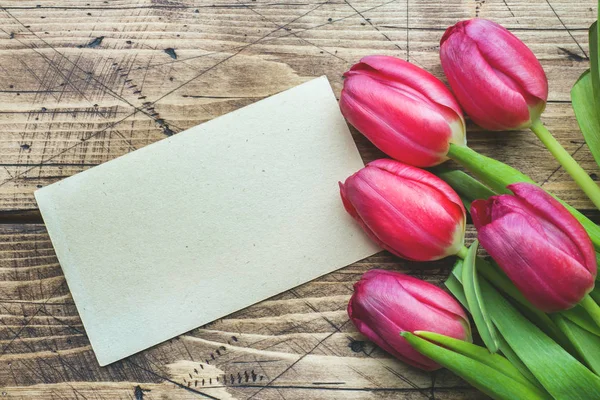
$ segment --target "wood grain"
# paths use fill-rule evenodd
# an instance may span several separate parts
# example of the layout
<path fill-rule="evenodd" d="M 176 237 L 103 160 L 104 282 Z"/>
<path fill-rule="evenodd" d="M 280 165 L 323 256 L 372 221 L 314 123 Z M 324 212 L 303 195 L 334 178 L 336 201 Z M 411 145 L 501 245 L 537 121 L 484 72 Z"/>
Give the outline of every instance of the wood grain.
<path fill-rule="evenodd" d="M 354 282 L 367 270 L 374 267 L 401 270 L 440 284 L 450 270 L 447 262 L 420 264 L 398 263 L 395 257 L 382 253 L 289 291 L 107 367 L 99 368 L 43 225 L 32 224 L 0 225 L 0 359 L 0 386 L 12 398 L 35 396 L 42 398 L 79 398 L 91 394 L 100 398 L 130 398 L 138 386 L 148 391 L 146 398 L 160 398 L 164 393 L 170 398 L 185 398 L 192 394 L 212 396 L 216 398 L 304 399 L 365 398 L 380 399 L 398 397 L 410 399 L 429 398 L 435 388 L 436 398 L 484 398 L 447 371 L 430 374 L 419 371 L 391 358 L 355 331 L 346 314 L 346 307 Z M 142 282 L 133 290 L 143 290 Z"/>
<path fill-rule="evenodd" d="M 381 0 L 283 1 L 99 0 L 0 1 L 0 398 L 23 399 L 185 399 L 189 398 L 246 399 L 477 399 L 485 397 L 445 370 L 429 375 L 397 362 L 360 336 L 348 320 L 345 309 L 353 284 L 365 270 L 376 267 L 406 272 L 439 284 L 446 278 L 453 260 L 427 264 L 405 263 L 384 252 L 102 369 L 98 367 L 37 210 L 32 191 L 313 78 L 325 74 L 339 95 L 343 72 L 365 55 L 388 54 L 407 59 L 441 77 L 438 55 L 439 40 L 446 27 L 463 18 L 484 17 L 502 23 L 527 43 L 541 60 L 550 81 L 550 100 L 543 120 L 560 141 L 595 179 L 600 173 L 582 139 L 569 102 L 569 87 L 588 66 L 587 28 L 596 16 L 596 1 L 542 0 Z M 469 143 L 474 149 L 515 166 L 583 211 L 593 208 L 588 200 L 530 132 L 488 133 L 469 124 Z M 365 162 L 383 156 L 358 133 L 353 133 Z M 131 290 L 145 290 L 142 282 Z"/>

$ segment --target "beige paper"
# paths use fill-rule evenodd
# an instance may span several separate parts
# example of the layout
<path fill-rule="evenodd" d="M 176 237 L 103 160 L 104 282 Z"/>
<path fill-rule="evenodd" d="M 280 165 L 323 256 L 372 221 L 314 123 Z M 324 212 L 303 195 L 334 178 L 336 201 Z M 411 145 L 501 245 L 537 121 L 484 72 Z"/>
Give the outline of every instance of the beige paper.
<path fill-rule="evenodd" d="M 321 77 L 36 191 L 35 195 L 73 297 L 100 365 L 106 365 L 375 253 L 377 249 L 344 211 L 339 196 L 337 183 L 364 166 L 326 78 Z"/>

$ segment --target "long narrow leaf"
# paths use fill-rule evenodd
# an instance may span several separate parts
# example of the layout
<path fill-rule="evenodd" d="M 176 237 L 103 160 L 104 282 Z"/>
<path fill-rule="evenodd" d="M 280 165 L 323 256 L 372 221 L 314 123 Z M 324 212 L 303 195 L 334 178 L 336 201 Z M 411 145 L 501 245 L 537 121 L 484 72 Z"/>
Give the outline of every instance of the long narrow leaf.
<path fill-rule="evenodd" d="M 527 367 L 518 356 L 512 349 L 503 337 L 499 334 L 499 347 L 501 352 L 522 375 L 529 381 L 540 388 L 543 388 L 539 382 Z"/>
<path fill-rule="evenodd" d="M 458 279 L 454 274 L 450 274 L 450 275 L 445 282 L 445 285 L 448 289 L 459 302 L 468 310 L 468 306 L 467 302 L 462 285 Z M 454 265 L 454 269 L 461 268 L 463 263 L 462 259 L 458 259 Z"/>
<path fill-rule="evenodd" d="M 541 388 L 543 387 L 531 372 L 514 352 L 498 331 L 499 348 L 502 353 L 519 371 L 524 376 L 533 384 Z M 453 296 L 457 298 L 466 309 L 470 312 L 462 285 L 453 272 L 444 283 Z M 455 268 L 460 268 L 464 262 L 459 259 L 455 264 Z"/>
<path fill-rule="evenodd" d="M 600 36 L 600 25 L 597 20 L 590 26 L 589 33 L 590 60 L 592 80 L 594 95 L 596 104 L 600 104 L 600 42 L 597 40 Z M 599 7 L 598 11 L 600 15 L 600 0 L 599 1 Z"/>
<path fill-rule="evenodd" d="M 571 90 L 572 106 L 581 131 L 588 146 L 597 164 L 600 165 L 600 105 L 594 92 L 593 79 L 593 74 L 588 70 L 582 74 Z"/>
<path fill-rule="evenodd" d="M 600 378 L 593 373 L 521 314 L 484 279 L 481 279 L 481 286 L 485 301 L 493 321 L 497 328 L 513 350 L 549 393 L 556 399 L 585 400 L 594 399 L 600 399 Z"/>
<path fill-rule="evenodd" d="M 494 191 L 462 171 L 449 169 L 443 166 L 439 166 L 432 169 L 432 172 L 452 186 L 459 195 L 463 195 L 470 201 L 477 199 L 486 199 L 496 194 Z"/>
<path fill-rule="evenodd" d="M 419 331 L 415 331 L 414 334 L 429 341 L 440 345 L 448 349 L 485 364 L 512 379 L 528 386 L 532 383 L 521 374 L 517 368 L 511 364 L 511 362 L 504 357 L 497 354 L 492 354 L 484 348 L 465 341 L 446 336 L 433 332 Z"/>
<path fill-rule="evenodd" d="M 596 285 L 590 294 L 590 295 L 596 302 L 600 303 L 600 285 L 596 284 Z"/>
<path fill-rule="evenodd" d="M 513 400 L 517 399 L 528 400 L 552 399 L 549 395 L 531 384 L 525 384 L 512 378 L 485 364 L 437 345 L 408 332 L 403 332 L 402 335 L 416 350 L 450 370 L 481 391 L 494 399 L 501 400 Z M 494 357 L 491 353 L 489 357 Z"/>
<path fill-rule="evenodd" d="M 477 272 L 475 267 L 476 261 L 476 257 L 479 242 L 476 239 L 469 249 L 463 263 L 462 272 L 462 277 L 463 287 L 468 306 L 479 333 L 485 345 L 492 354 L 498 352 L 498 340 L 495 328 L 487 313 L 482 297 L 477 277 Z"/>
<path fill-rule="evenodd" d="M 478 257 L 477 262 L 477 268 L 480 273 L 484 277 L 496 287 L 518 303 L 520 311 L 526 314 L 529 319 L 537 326 L 559 344 L 573 354 L 577 354 L 575 349 L 570 343 L 566 336 L 547 315 L 536 308 L 524 297 L 505 274 L 484 259 Z M 463 283 L 462 276 L 462 270 L 464 263 L 456 263 L 452 273 L 462 286 Z"/>
<path fill-rule="evenodd" d="M 576 306 L 570 309 L 560 312 L 561 315 L 577 325 L 582 328 L 595 335 L 600 337 L 600 327 L 596 324 L 587 311 L 580 306 Z"/>
<path fill-rule="evenodd" d="M 587 364 L 596 374 L 600 374 L 600 338 L 560 315 L 554 315 L 553 317 L 558 325 L 569 338 Z"/>

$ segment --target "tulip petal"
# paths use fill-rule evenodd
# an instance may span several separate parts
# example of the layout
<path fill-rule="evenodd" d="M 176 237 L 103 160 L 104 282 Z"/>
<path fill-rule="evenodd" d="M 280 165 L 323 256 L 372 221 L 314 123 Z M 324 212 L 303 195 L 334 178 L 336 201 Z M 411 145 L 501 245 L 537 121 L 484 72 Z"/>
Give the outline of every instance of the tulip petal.
<path fill-rule="evenodd" d="M 438 112 L 443 113 L 448 122 L 459 120 L 464 130 L 464 121 L 461 108 L 449 90 L 440 80 L 424 69 L 420 68 L 409 62 L 395 57 L 379 55 L 374 55 L 363 57 L 358 64 L 354 65 L 344 76 L 350 76 L 360 73 L 365 73 L 376 79 L 380 79 L 387 84 L 396 88 L 403 90 L 411 89 L 421 99 L 426 102 L 433 108 L 438 108 Z"/>
<path fill-rule="evenodd" d="M 474 19 L 465 24 L 465 31 L 468 36 L 477 41 L 478 48 L 482 55 L 493 68 L 509 78 L 522 89 L 522 93 L 527 93 L 535 97 L 538 102 L 546 102 L 548 95 L 548 82 L 541 64 L 531 50 L 520 40 L 504 27 L 492 21 L 484 19 Z"/>
<path fill-rule="evenodd" d="M 452 218 L 459 219 L 466 219 L 466 211 L 460 198 L 451 186 L 433 174 L 427 171 L 407 166 L 389 159 L 379 159 L 369 163 L 367 167 L 375 167 L 391 173 L 392 174 L 405 179 L 418 182 L 423 185 L 425 185 L 438 192 L 444 197 L 447 202 L 455 205 L 455 207 L 445 209 L 451 214 Z"/>
<path fill-rule="evenodd" d="M 570 255 L 578 260 L 595 278 L 597 273 L 597 263 L 594 250 L 593 245 L 587 233 L 581 224 L 560 203 L 541 188 L 535 185 L 524 183 L 516 183 L 506 187 L 513 192 L 516 198 L 529 205 L 536 213 L 539 218 L 550 223 L 545 225 L 546 231 L 550 231 L 554 235 L 547 235 L 549 241 L 557 248 L 561 248 L 567 251 L 565 244 L 574 244 L 579 252 L 569 252 Z M 565 235 L 570 240 L 564 240 Z"/>
<path fill-rule="evenodd" d="M 443 116 L 425 104 L 401 93 L 365 75 L 357 75 L 346 78 L 340 101 L 340 108 L 346 119 L 380 149 L 390 156 L 409 164 L 422 167 L 435 165 L 445 161 L 452 132 L 451 128 Z"/>
<path fill-rule="evenodd" d="M 386 313 L 386 319 L 393 325 L 399 327 L 403 330 L 413 331 L 417 329 L 430 330 L 456 338 L 463 339 L 467 336 L 463 323 L 467 320 L 466 315 L 458 303 L 449 295 L 434 285 L 403 274 L 391 271 L 373 270 L 364 275 L 360 285 L 354 285 L 357 293 L 366 293 L 361 304 L 370 311 L 376 310 L 390 310 Z M 372 323 L 376 323 L 379 318 L 363 315 L 363 318 L 369 319 Z M 417 297 L 412 294 L 418 292 L 421 288 L 421 295 Z M 442 307 L 437 306 L 443 303 Z"/>
<path fill-rule="evenodd" d="M 399 334 L 402 330 L 389 320 L 386 314 L 380 311 L 376 308 L 373 308 L 368 311 L 377 322 L 370 322 L 379 329 L 380 334 L 371 329 L 368 324 L 358 320 L 353 320 L 358 330 L 385 351 L 404 362 L 427 371 L 431 371 L 441 368 L 438 364 L 425 357 L 411 347 Z"/>
<path fill-rule="evenodd" d="M 443 69 L 457 98 L 467 113 L 478 125 L 490 130 L 500 130 L 515 129 L 530 123 L 529 110 L 527 102 L 521 94 L 505 84 L 498 76 L 480 51 L 476 42 L 464 33 L 462 29 L 457 28 L 451 33 L 443 38 L 440 51 L 440 57 Z"/>
<path fill-rule="evenodd" d="M 410 276 L 404 276 L 402 280 L 402 287 L 412 296 L 424 304 L 426 304 L 439 311 L 444 311 L 450 317 L 456 319 L 462 319 L 465 321 L 469 321 L 462 307 L 447 293 L 440 290 L 437 286 Z M 391 272 L 389 273 L 397 275 L 396 273 Z"/>
<path fill-rule="evenodd" d="M 423 183 L 415 179 L 398 179 L 398 176 L 370 164 L 354 176 L 351 185 L 347 185 L 347 194 L 362 220 L 384 245 L 383 247 L 393 253 L 405 258 L 424 261 L 438 259 L 457 252 L 462 244 L 464 229 L 464 210 L 461 204 L 449 200 L 443 192 L 426 184 L 429 178 L 438 179 L 431 174 L 408 166 L 406 168 L 416 171 L 425 178 Z M 439 180 L 443 187 L 447 186 L 443 181 Z"/>
<path fill-rule="evenodd" d="M 347 197 L 344 184 L 340 182 L 339 183 L 341 199 L 345 209 L 349 215 L 353 217 L 370 239 L 383 249 L 385 249 L 386 246 L 377 236 L 364 222 L 350 201 Z"/>
<path fill-rule="evenodd" d="M 470 339 L 470 329 L 466 315 L 458 303 L 449 295 L 439 288 L 431 284 L 397 272 L 375 269 L 367 272 L 354 286 L 355 291 L 348 304 L 348 314 L 358 330 L 384 350 L 410 364 L 426 370 L 436 370 L 439 366 L 417 352 L 399 335 L 400 331 L 429 330 L 461 340 Z M 418 297 L 413 296 L 413 293 L 419 293 Z"/>
<path fill-rule="evenodd" d="M 464 333 L 460 324 L 438 312 L 423 305 L 404 290 L 401 281 L 408 276 L 398 273 L 379 270 L 372 270 L 363 275 L 360 281 L 355 284 L 355 292 L 348 305 L 348 314 L 358 330 L 378 345 L 384 350 L 402 360 L 421 369 L 430 370 L 438 369 L 439 366 L 412 349 L 399 334 L 402 330 L 414 330 L 421 326 L 427 326 L 429 330 L 441 331 L 456 338 L 464 338 Z M 450 301 L 455 302 L 451 297 Z"/>
<path fill-rule="evenodd" d="M 527 218 L 517 213 L 513 213 L 504 216 L 478 229 L 479 238 L 483 246 L 498 263 L 507 275 L 531 303 L 543 311 L 552 312 L 569 308 L 581 300 L 582 296 L 588 293 L 593 286 L 594 280 L 590 273 L 578 262 L 559 249 L 540 239 L 540 235 Z"/>
<path fill-rule="evenodd" d="M 484 226 L 488 224 L 492 221 L 491 213 L 492 209 L 491 205 L 492 203 L 486 200 L 480 199 L 475 199 L 471 204 L 470 213 L 472 218 L 473 224 L 477 231 Z"/>
<path fill-rule="evenodd" d="M 365 336 L 371 341 L 378 345 L 380 348 L 396 357 L 401 359 L 406 362 L 409 360 L 393 348 L 376 332 L 368 326 L 368 324 L 362 321 L 359 316 L 361 312 L 370 312 L 368 311 L 364 311 L 354 312 L 355 306 L 354 308 L 352 298 L 348 305 L 348 314 L 353 323 L 359 332 Z M 425 363 L 421 364 L 419 367 L 425 366 Z"/>

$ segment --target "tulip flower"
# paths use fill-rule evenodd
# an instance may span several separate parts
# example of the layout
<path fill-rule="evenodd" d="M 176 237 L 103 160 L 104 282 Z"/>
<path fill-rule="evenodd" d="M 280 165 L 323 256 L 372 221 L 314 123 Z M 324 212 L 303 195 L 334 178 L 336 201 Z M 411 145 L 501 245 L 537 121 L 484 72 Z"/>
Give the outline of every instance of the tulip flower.
<path fill-rule="evenodd" d="M 459 22 L 445 31 L 440 43 L 440 59 L 446 77 L 460 104 L 475 123 L 488 130 L 506 130 L 530 128 L 577 183 L 596 206 L 600 209 L 600 188 L 556 140 L 539 119 L 545 107 L 548 95 L 548 82 L 542 67 L 531 50 L 515 36 L 497 23 L 483 19 L 473 19 Z M 452 147 L 449 151 L 449 157 L 460 160 L 460 154 L 453 154 Z"/>
<path fill-rule="evenodd" d="M 521 292 L 533 305 L 545 312 L 554 312 L 568 309 L 585 299 L 589 301 L 587 295 L 593 288 L 597 270 L 595 253 L 591 240 L 582 226 L 559 202 L 536 185 L 525 183 L 520 183 L 507 186 L 515 195 L 493 196 L 486 200 L 475 200 L 471 207 L 471 214 L 482 245 Z"/>
<path fill-rule="evenodd" d="M 475 123 L 488 130 L 508 130 L 529 127 L 533 122 L 538 120 L 545 107 L 548 95 L 548 83 L 543 68 L 530 49 L 510 32 L 498 24 L 484 19 L 473 19 L 459 22 L 447 29 L 441 40 L 440 55 L 443 69 L 454 92 L 461 105 Z"/>
<path fill-rule="evenodd" d="M 364 335 L 384 350 L 399 359 L 418 368 L 429 371 L 441 368 L 438 364 L 418 352 L 401 336 L 401 332 L 428 331 L 471 342 L 471 332 L 469 323 L 465 313 L 459 304 L 448 294 L 436 286 L 412 277 L 396 272 L 375 269 L 367 272 L 354 286 L 355 291 L 348 304 L 348 315 L 358 330 Z"/>
<path fill-rule="evenodd" d="M 384 249 L 405 259 L 420 261 L 437 260 L 456 253 L 463 248 L 465 225 L 465 210 L 459 197 L 449 185 L 429 172 L 388 159 L 380 159 L 370 163 L 340 184 L 340 192 L 345 209 L 362 227 L 369 236 Z"/>
<path fill-rule="evenodd" d="M 408 164 L 421 167 L 433 166 L 445 161 L 450 142 L 461 146 L 466 144 L 465 126 L 461 108 L 444 84 L 428 72 L 400 59 L 387 56 L 370 56 L 364 58 L 344 74 L 345 79 L 340 101 L 340 108 L 347 120 L 381 150 L 391 157 Z"/>

